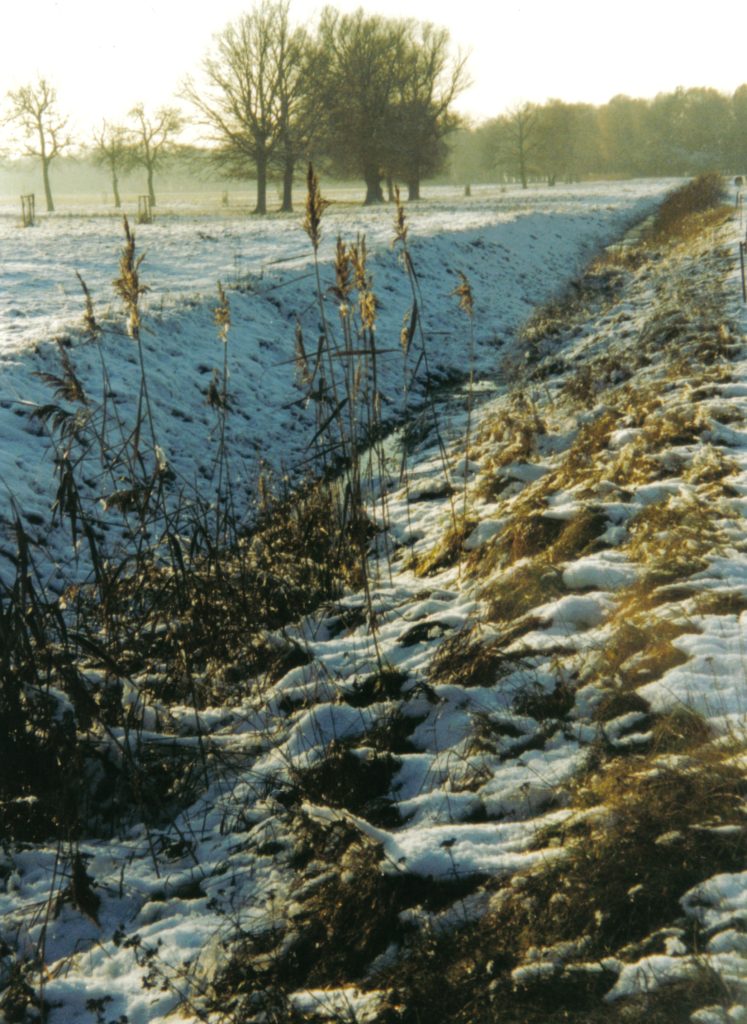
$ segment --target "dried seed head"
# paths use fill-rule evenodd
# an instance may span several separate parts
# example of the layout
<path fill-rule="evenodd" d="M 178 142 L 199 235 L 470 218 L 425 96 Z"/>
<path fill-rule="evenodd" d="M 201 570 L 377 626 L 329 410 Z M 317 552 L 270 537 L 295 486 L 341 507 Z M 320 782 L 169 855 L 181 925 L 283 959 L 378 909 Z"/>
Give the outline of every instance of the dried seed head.
<path fill-rule="evenodd" d="M 359 306 L 361 321 L 364 328 L 372 331 L 375 327 L 376 313 L 376 299 L 374 293 L 369 290 L 359 292 Z"/>
<path fill-rule="evenodd" d="M 76 274 L 84 294 L 85 309 L 84 310 L 84 328 L 91 339 L 96 339 L 101 333 L 101 329 L 96 319 L 91 294 L 81 274 L 76 269 Z"/>
<path fill-rule="evenodd" d="M 394 192 L 395 196 L 396 212 L 394 225 L 395 231 L 394 244 L 400 242 L 406 247 L 408 230 L 404 208 L 401 199 L 399 187 L 395 186 Z"/>
<path fill-rule="evenodd" d="M 155 445 L 155 452 L 157 469 L 160 474 L 165 474 L 169 472 L 169 466 L 166 454 L 160 445 Z"/>
<path fill-rule="evenodd" d="M 411 311 L 407 310 L 404 314 L 400 334 L 400 341 L 403 352 L 406 355 L 409 349 L 411 336 Z"/>
<path fill-rule="evenodd" d="M 351 279 L 352 266 L 351 261 L 351 251 L 342 240 L 339 235 L 337 239 L 335 262 L 335 284 L 334 291 L 339 301 L 344 305 L 352 289 L 353 285 Z"/>
<path fill-rule="evenodd" d="M 359 311 L 363 327 L 369 330 L 373 330 L 376 318 L 376 300 L 372 288 L 372 279 L 367 267 L 367 249 L 365 236 L 359 235 L 356 244 L 350 247 L 350 256 L 355 278 L 355 286 L 359 294 Z"/>
<path fill-rule="evenodd" d="M 128 220 L 125 215 L 123 222 L 126 239 L 120 260 L 120 277 L 114 281 L 114 288 L 122 299 L 128 316 L 128 332 L 133 339 L 138 339 L 141 322 L 139 310 L 139 298 L 148 291 L 148 287 L 139 283 L 139 270 L 145 255 L 135 256 L 135 237 L 130 229 Z"/>
<path fill-rule="evenodd" d="M 472 289 L 467 278 L 462 272 L 457 272 L 461 282 L 451 293 L 459 298 L 459 308 L 465 312 L 470 319 L 474 316 L 474 306 Z"/>
<path fill-rule="evenodd" d="M 350 247 L 350 256 L 355 276 L 355 282 L 356 288 L 360 291 L 370 288 L 370 276 L 367 269 L 367 250 L 365 236 L 359 234 L 356 243 Z"/>
<path fill-rule="evenodd" d="M 304 222 L 304 228 L 311 241 L 315 253 L 317 252 L 321 238 L 321 221 L 323 212 L 330 203 L 322 198 L 317 177 L 313 169 L 313 165 L 309 163 L 307 173 L 307 189 L 306 210 Z"/>
<path fill-rule="evenodd" d="M 228 335 L 231 324 L 231 319 L 230 306 L 224 288 L 219 280 L 217 286 L 219 303 L 214 309 L 214 322 L 219 330 L 218 332 L 219 340 L 226 344 L 228 339 Z"/>

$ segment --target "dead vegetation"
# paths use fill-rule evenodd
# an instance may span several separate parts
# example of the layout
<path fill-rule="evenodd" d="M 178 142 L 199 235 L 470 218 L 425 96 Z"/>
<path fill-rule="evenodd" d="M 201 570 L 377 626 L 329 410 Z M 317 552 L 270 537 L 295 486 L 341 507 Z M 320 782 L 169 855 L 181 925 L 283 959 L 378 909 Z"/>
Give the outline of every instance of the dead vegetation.
<path fill-rule="evenodd" d="M 747 787 L 744 772 L 727 753 L 713 750 L 702 727 L 679 718 L 662 726 L 662 748 L 686 752 L 679 764 L 664 763 L 653 756 L 614 762 L 588 777 L 577 796 L 580 815 L 538 837 L 538 844 L 560 844 L 562 855 L 514 879 L 492 897 L 491 908 L 477 925 L 439 934 L 413 936 L 407 956 L 384 976 L 417 1021 L 505 1024 L 570 1020 L 583 1024 L 605 1021 L 674 1020 L 668 1014 L 703 1005 L 703 1000 L 721 1003 L 728 994 L 718 976 L 696 966 L 700 938 L 692 924 L 682 922 L 679 898 L 697 881 L 718 871 L 739 870 L 744 855 L 747 827 L 743 800 Z M 604 1006 L 600 1000 L 617 979 L 618 964 L 664 949 L 665 938 L 674 935 L 696 956 L 690 980 Z M 441 978 L 437 993 L 430 982 L 435 973 Z"/>
<path fill-rule="evenodd" d="M 718 509 L 694 497 L 686 498 L 668 496 L 662 500 L 646 506 L 629 523 L 630 542 L 628 549 L 631 557 L 642 566 L 647 575 L 649 588 L 684 580 L 704 568 L 708 561 L 723 547 L 724 539 L 717 520 Z"/>
<path fill-rule="evenodd" d="M 440 539 L 433 547 L 419 555 L 415 555 L 408 561 L 407 566 L 419 577 L 427 577 L 458 564 L 463 556 L 463 544 L 478 524 L 478 519 L 469 514 L 454 517 Z"/>
<path fill-rule="evenodd" d="M 494 540 L 468 555 L 463 545 L 480 520 L 464 489 L 464 515 L 450 517 L 439 543 L 409 562 L 416 576 L 429 576 L 464 562 L 487 619 L 455 632 L 449 620 L 418 622 L 399 637 L 402 648 L 444 635 L 413 689 L 406 674 L 380 661 L 375 671 L 340 685 L 335 700 L 361 712 L 378 709 L 358 743 L 335 739 L 303 768 L 293 764 L 272 796 L 294 848 L 271 847 L 278 871 L 292 872 L 290 909 L 255 931 L 237 929 L 207 1005 L 226 1022 L 304 1020 L 289 1001 L 292 991 L 354 983 L 390 993 L 376 1024 L 631 1024 L 671 1024 L 677 1015 L 726 998 L 723 981 L 703 968 L 686 980 L 637 998 L 602 1004 L 622 965 L 666 948 L 673 935 L 695 957 L 704 939 L 678 902 L 689 887 L 718 871 L 742 871 L 746 847 L 744 752 L 734 744 L 716 744 L 709 723 L 685 705 L 657 715 L 637 691 L 688 660 L 676 639 L 697 630 L 696 615 L 740 615 L 747 597 L 734 588 L 693 596 L 693 579 L 725 545 L 723 496 L 739 464 L 703 438 L 718 412 L 709 402 L 728 375 L 722 364 L 736 352 L 736 338 L 715 309 L 700 307 L 685 280 L 675 301 L 669 288 L 627 359 L 627 348 L 578 363 L 545 407 L 524 386 L 484 425 L 470 451 L 483 459 L 476 497 L 491 501 L 505 496 L 506 525 Z M 342 630 L 375 625 L 365 563 L 375 531 L 365 516 L 360 463 L 352 494 L 325 482 L 263 496 L 252 532 L 193 518 L 191 544 L 175 519 L 159 547 L 101 573 L 95 589 L 67 595 L 98 629 L 83 642 L 67 630 L 61 604 L 41 598 L 24 536 L 20 535 L 16 586 L 0 593 L 1 667 L 0 742 L 12 771 L 0 786 L 0 823 L 14 836 L 33 841 L 61 828 L 74 832 L 91 809 L 68 787 L 55 809 L 48 779 L 94 758 L 49 695 L 58 682 L 69 698 L 78 724 L 139 727 L 122 716 L 119 687 L 141 673 L 143 698 L 201 708 L 252 693 L 260 697 L 288 672 L 310 663 L 308 648 L 282 634 L 285 626 L 353 587 L 368 593 L 355 610 L 326 618 Z M 408 875 L 401 865 L 384 864 L 382 846 L 353 824 L 350 814 L 388 830 L 403 825 L 392 782 L 414 747 L 409 738 L 445 689 L 498 690 L 506 684 L 506 714 L 469 710 L 475 725 L 451 791 L 478 790 L 490 777 L 490 761 L 542 750 L 576 725 L 598 730 L 598 739 L 570 731 L 588 760 L 568 793 L 570 816 L 535 837 L 545 860 L 507 881 L 465 875 L 437 880 Z M 545 625 L 534 610 L 568 593 L 563 567 L 617 542 L 640 569 L 640 582 L 620 592 L 593 651 L 528 651 L 520 640 Z M 527 362 L 542 380 L 592 305 L 609 305 L 644 260 L 641 247 L 608 254 L 565 302 L 544 308 L 526 327 Z M 181 750 L 143 746 L 116 778 L 99 762 L 99 794 L 116 807 L 140 801 L 169 818 L 202 788 L 207 764 Z M 352 442 L 328 394 L 318 413 L 325 459 Z M 160 471 L 121 501 L 144 522 L 168 483 Z M 637 487 L 678 474 L 690 488 L 646 504 L 633 505 Z M 349 297 L 349 269 L 357 259 L 361 294 L 370 297 L 364 256 L 338 248 L 338 287 Z M 679 207 L 655 225 L 655 245 L 689 236 L 690 228 L 676 227 Z M 608 738 L 624 715 L 647 739 L 624 750 Z M 546 459 L 548 470 L 532 483 L 509 479 L 507 466 Z M 72 480 L 66 480 L 62 504 L 76 534 L 86 534 Z M 565 450 L 554 449 L 551 426 L 574 413 L 576 434 Z M 623 541 L 605 539 L 611 523 L 604 501 L 610 494 L 622 509 Z M 591 722 L 579 722 L 579 687 L 598 691 Z M 283 698 L 282 713 L 292 716 L 312 700 L 302 695 Z M 677 404 L 678 373 L 691 379 L 691 405 Z M 225 376 L 218 375 L 214 402 L 226 412 Z M 473 894 L 483 902 L 477 924 L 464 903 Z M 316 820 L 309 804 L 340 812 Z M 360 386 L 354 374 L 344 383 L 350 399 Z M 696 212 L 699 225 L 715 223 L 717 214 Z M 97 670 L 106 682 L 91 687 L 87 671 Z M 372 342 L 372 320 L 360 336 Z M 693 225 L 691 195 L 684 216 Z"/>
<path fill-rule="evenodd" d="M 429 668 L 429 679 L 432 685 L 447 684 L 459 685 L 466 688 L 495 686 L 500 680 L 517 671 L 523 664 L 522 656 L 507 649 L 520 632 L 512 629 L 500 633 L 486 632 L 479 625 L 459 632 L 444 640 L 431 660 Z"/>

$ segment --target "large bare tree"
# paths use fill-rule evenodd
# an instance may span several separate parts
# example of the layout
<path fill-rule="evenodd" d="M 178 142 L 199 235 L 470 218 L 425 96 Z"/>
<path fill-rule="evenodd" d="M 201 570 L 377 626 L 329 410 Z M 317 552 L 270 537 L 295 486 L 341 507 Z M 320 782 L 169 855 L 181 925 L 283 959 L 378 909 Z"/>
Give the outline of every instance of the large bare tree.
<path fill-rule="evenodd" d="M 199 84 L 190 78 L 184 85 L 184 95 L 196 109 L 198 119 L 208 130 L 208 139 L 215 144 L 218 158 L 231 175 L 243 176 L 252 165 L 256 171 L 257 191 L 255 213 L 266 214 L 268 172 L 272 161 L 280 158 L 284 165 L 284 209 L 290 209 L 293 166 L 298 153 L 298 120 L 301 104 L 306 37 L 302 30 L 290 27 L 288 0 L 261 0 L 252 10 L 229 25 L 215 37 L 213 49 L 202 62 L 203 80 Z"/>
<path fill-rule="evenodd" d="M 322 147 L 342 173 L 361 175 L 366 185 L 366 205 L 383 201 L 382 178 L 391 169 L 397 150 L 398 134 L 395 129 L 395 110 L 398 83 L 408 52 L 408 25 L 406 21 L 367 13 L 361 8 L 348 15 L 326 6 L 320 19 L 311 78 L 317 95 L 316 105 L 318 113 L 317 132 Z"/>
<path fill-rule="evenodd" d="M 155 172 L 167 156 L 174 151 L 176 139 L 184 124 L 182 116 L 175 107 L 163 107 L 157 110 L 153 116 L 148 115 L 143 104 L 139 102 L 130 112 L 129 116 L 137 126 L 130 132 L 132 161 L 142 165 L 146 170 L 149 199 L 152 205 L 156 205 L 156 198 L 154 190 L 154 178 Z"/>
<path fill-rule="evenodd" d="M 19 128 L 25 141 L 25 154 L 39 159 L 41 164 L 47 211 L 53 213 L 54 207 L 49 174 L 50 164 L 62 151 L 72 145 L 72 140 L 67 132 L 68 119 L 58 111 L 56 90 L 43 78 L 39 78 L 36 83 L 28 84 L 7 92 L 11 110 L 5 119 L 6 123 L 13 123 Z"/>
<path fill-rule="evenodd" d="M 421 179 L 441 167 L 447 155 L 445 137 L 459 125 L 459 119 L 452 109 L 453 102 L 469 83 L 465 55 L 450 56 L 448 30 L 425 23 L 407 22 L 406 52 L 397 73 L 397 94 L 394 107 L 393 130 L 397 142 L 392 171 L 396 177 L 402 177 L 407 185 L 409 200 L 419 199 Z"/>

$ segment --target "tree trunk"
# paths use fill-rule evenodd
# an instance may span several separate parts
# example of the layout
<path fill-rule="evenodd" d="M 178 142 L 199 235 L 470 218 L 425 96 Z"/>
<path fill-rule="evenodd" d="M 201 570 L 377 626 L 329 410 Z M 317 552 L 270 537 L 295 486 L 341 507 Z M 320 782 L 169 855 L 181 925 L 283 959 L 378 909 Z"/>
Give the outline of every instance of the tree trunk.
<path fill-rule="evenodd" d="M 147 174 L 148 192 L 151 206 L 156 206 L 156 199 L 154 191 L 154 173 L 152 165 L 148 165 L 147 170 Z"/>
<path fill-rule="evenodd" d="M 116 170 L 112 169 L 112 183 L 114 199 L 114 205 L 115 209 L 121 209 L 121 199 L 118 187 L 118 178 Z"/>
<path fill-rule="evenodd" d="M 420 191 L 420 182 L 419 177 L 408 182 L 408 201 L 415 201 L 420 200 L 421 196 Z"/>
<path fill-rule="evenodd" d="M 268 161 L 265 153 L 257 154 L 256 161 L 257 183 L 257 193 L 256 206 L 253 212 L 259 215 L 263 215 L 267 213 L 267 167 Z"/>
<path fill-rule="evenodd" d="M 282 199 L 281 212 L 292 212 L 293 209 L 292 200 L 293 178 L 295 161 L 291 152 L 287 152 L 285 158 L 283 176 L 283 194 Z"/>
<path fill-rule="evenodd" d="M 54 206 L 49 177 L 49 161 L 43 157 L 42 159 L 43 181 L 45 193 L 47 212 L 54 212 Z"/>
<path fill-rule="evenodd" d="M 379 171 L 369 168 L 364 172 L 364 177 L 366 185 L 366 197 L 364 203 L 366 205 L 371 205 L 381 203 L 385 200 L 381 186 L 381 176 Z"/>

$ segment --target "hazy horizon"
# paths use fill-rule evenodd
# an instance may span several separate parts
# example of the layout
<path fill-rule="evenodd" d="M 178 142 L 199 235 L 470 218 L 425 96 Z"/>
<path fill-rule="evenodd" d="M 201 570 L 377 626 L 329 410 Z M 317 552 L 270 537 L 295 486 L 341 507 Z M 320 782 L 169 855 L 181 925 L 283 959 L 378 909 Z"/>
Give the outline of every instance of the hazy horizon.
<path fill-rule="evenodd" d="M 602 10 L 589 0 L 569 0 L 565 3 L 510 3 L 502 10 L 487 10 L 475 0 L 466 0 L 457 6 L 442 0 L 379 0 L 361 5 L 357 0 L 342 0 L 332 5 L 342 10 L 364 9 L 394 17 L 411 17 L 447 27 L 455 51 L 469 52 L 468 68 L 472 82 L 454 105 L 460 113 L 479 122 L 525 100 L 540 103 L 550 98 L 600 105 L 619 93 L 647 98 L 682 87 L 708 86 L 729 94 L 745 80 L 738 22 L 745 18 L 736 3 L 717 0 L 708 8 L 708 23 L 634 0 L 623 8 L 607 6 Z M 22 8 L 14 7 L 5 15 L 0 47 L 0 101 L 12 89 L 43 76 L 57 89 L 59 109 L 69 115 L 73 134 L 85 137 L 104 119 L 121 122 L 134 104 L 142 100 L 149 108 L 177 103 L 180 84 L 188 74 L 196 74 L 214 35 L 253 5 L 239 0 L 215 0 L 210 6 L 191 8 L 188 25 L 176 3 L 135 0 L 112 15 L 92 0 L 39 0 L 31 24 Z M 291 0 L 291 20 L 312 26 L 324 5 L 313 0 Z M 8 131 L 0 128 L 0 142 L 8 143 Z"/>

